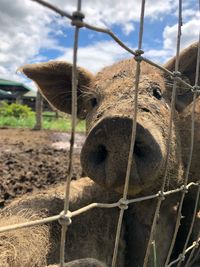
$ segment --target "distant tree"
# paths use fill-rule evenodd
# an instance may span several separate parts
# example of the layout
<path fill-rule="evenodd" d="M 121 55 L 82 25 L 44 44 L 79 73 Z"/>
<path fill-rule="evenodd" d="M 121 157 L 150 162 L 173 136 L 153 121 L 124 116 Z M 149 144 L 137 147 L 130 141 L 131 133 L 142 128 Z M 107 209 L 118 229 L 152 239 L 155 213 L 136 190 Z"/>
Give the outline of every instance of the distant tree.
<path fill-rule="evenodd" d="M 39 93 L 39 89 L 37 92 L 36 103 L 36 123 L 33 129 L 36 130 L 41 130 L 42 128 L 42 119 L 43 103 L 43 98 L 40 92 Z"/>

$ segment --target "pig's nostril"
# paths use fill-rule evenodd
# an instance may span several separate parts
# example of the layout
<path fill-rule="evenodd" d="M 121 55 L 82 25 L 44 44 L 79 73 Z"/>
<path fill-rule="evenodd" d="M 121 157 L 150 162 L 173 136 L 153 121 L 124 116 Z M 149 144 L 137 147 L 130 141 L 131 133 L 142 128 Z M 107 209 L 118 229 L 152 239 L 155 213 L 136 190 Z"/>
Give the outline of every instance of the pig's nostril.
<path fill-rule="evenodd" d="M 95 163 L 94 164 L 98 165 L 104 162 L 106 158 L 108 153 L 106 147 L 103 145 L 99 145 L 96 150 L 92 152 L 90 156 L 91 156 L 91 160 Z"/>
<path fill-rule="evenodd" d="M 136 141 L 134 147 L 134 154 L 138 156 L 139 157 L 143 157 L 144 155 L 144 149 L 143 149 L 141 144 L 140 143 Z"/>

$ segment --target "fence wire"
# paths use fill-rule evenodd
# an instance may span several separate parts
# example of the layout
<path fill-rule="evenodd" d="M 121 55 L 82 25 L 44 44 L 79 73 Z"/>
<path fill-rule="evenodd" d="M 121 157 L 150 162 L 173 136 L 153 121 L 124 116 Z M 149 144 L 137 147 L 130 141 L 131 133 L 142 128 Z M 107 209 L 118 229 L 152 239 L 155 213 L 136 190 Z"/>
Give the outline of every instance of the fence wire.
<path fill-rule="evenodd" d="M 111 267 L 115 267 L 117 259 L 118 249 L 124 210 L 128 208 L 129 204 L 154 199 L 158 200 L 153 220 L 144 260 L 143 267 L 147 266 L 151 248 L 154 243 L 154 234 L 156 230 L 156 223 L 162 202 L 167 196 L 181 192 L 181 198 L 177 214 L 177 218 L 174 233 L 165 264 L 165 267 L 173 266 L 178 263 L 177 267 L 180 267 L 182 263 L 186 259 L 186 255 L 190 253 L 184 266 L 189 267 L 195 261 L 200 250 L 200 239 L 199 235 L 192 245 L 188 246 L 194 224 L 198 206 L 200 193 L 200 178 L 196 183 L 192 182 L 188 184 L 194 144 L 195 120 L 195 111 L 197 95 L 200 91 L 199 83 L 200 47 L 200 34 L 199 36 L 195 82 L 194 87 L 182 79 L 179 70 L 179 60 L 182 22 L 182 0 L 179 0 L 179 7 L 178 24 L 175 69 L 173 72 L 158 64 L 144 57 L 142 49 L 142 41 L 144 22 L 145 0 L 141 0 L 140 30 L 139 32 L 138 49 L 134 51 L 125 45 L 113 32 L 108 29 L 96 27 L 87 23 L 83 22 L 84 15 L 81 11 L 82 0 L 77 0 L 77 9 L 72 15 L 45 1 L 41 0 L 31 0 L 57 13 L 58 14 L 71 20 L 72 25 L 75 26 L 74 37 L 72 80 L 72 125 L 70 145 L 68 173 L 65 190 L 64 207 L 62 212 L 58 215 L 45 218 L 24 223 L 16 224 L 0 228 L 0 233 L 27 227 L 39 225 L 55 221 L 59 221 L 62 227 L 61 233 L 60 256 L 60 266 L 64 267 L 65 262 L 65 246 L 67 230 L 72 218 L 95 208 L 106 208 L 108 209 L 116 207 L 120 209 L 113 255 Z M 92 203 L 80 209 L 70 212 L 69 207 L 69 202 L 70 184 L 73 170 L 74 160 L 75 129 L 77 116 L 77 60 L 78 42 L 79 30 L 83 27 L 94 31 L 106 33 L 117 42 L 120 46 L 133 55 L 136 62 L 135 89 L 134 102 L 134 108 L 131 139 L 124 187 L 123 196 L 118 202 L 112 203 Z M 167 152 L 164 175 L 162 183 L 161 190 L 156 194 L 138 198 L 127 199 L 132 158 L 135 144 L 136 126 L 137 117 L 138 95 L 140 76 L 140 66 L 141 60 L 161 70 L 174 79 L 172 91 L 171 110 L 167 146 Z M 193 92 L 193 102 L 191 118 L 191 134 L 190 149 L 185 177 L 182 186 L 173 190 L 165 191 L 167 178 L 172 136 L 172 128 L 175 109 L 175 101 L 177 84 L 178 82 L 185 86 Z M 191 187 L 196 187 L 197 191 L 196 196 L 192 219 L 190 226 L 182 252 L 177 259 L 170 262 L 171 254 L 173 249 L 180 224 L 182 207 L 185 195 Z"/>
<path fill-rule="evenodd" d="M 141 10 L 140 21 L 140 29 L 139 34 L 138 49 L 135 58 L 137 62 L 136 64 L 135 79 L 135 85 L 134 106 L 134 111 L 132 125 L 132 131 L 131 135 L 130 148 L 129 152 L 128 159 L 126 174 L 124 188 L 122 201 L 125 203 L 127 199 L 128 190 L 131 171 L 132 161 L 135 143 L 136 133 L 136 128 L 138 101 L 139 82 L 140 80 L 140 65 L 141 61 L 139 57 L 144 52 L 141 50 L 142 46 L 143 28 L 144 22 L 145 0 L 142 0 Z M 116 265 L 119 243 L 123 218 L 125 209 L 129 208 L 128 207 L 127 205 L 121 205 L 120 208 L 120 212 L 118 221 L 117 228 L 115 243 L 113 256 L 112 263 L 111 267 L 115 267 Z"/>
<path fill-rule="evenodd" d="M 169 129 L 167 143 L 167 154 L 165 163 L 164 174 L 163 180 L 161 188 L 161 195 L 159 199 L 158 200 L 156 209 L 151 229 L 151 231 L 144 261 L 143 267 L 146 267 L 148 263 L 148 260 L 150 252 L 151 245 L 154 237 L 154 234 L 156 230 L 156 224 L 161 206 L 162 202 L 164 199 L 162 196 L 165 188 L 168 175 L 168 169 L 171 149 L 172 133 L 173 122 L 175 110 L 175 101 L 176 97 L 177 81 L 175 78 L 173 82 L 172 94 L 171 105 L 171 109 L 169 125 Z M 182 12 L 182 2 L 183 1 L 179 0 L 179 15 L 178 26 L 177 41 L 176 56 L 175 65 L 175 69 L 174 73 L 175 77 L 179 76 L 179 63 L 180 43 L 181 32 L 182 20 L 182 16 L 181 18 Z M 166 265 L 168 263 L 168 259 L 171 255 L 171 248 L 168 254 Z"/>

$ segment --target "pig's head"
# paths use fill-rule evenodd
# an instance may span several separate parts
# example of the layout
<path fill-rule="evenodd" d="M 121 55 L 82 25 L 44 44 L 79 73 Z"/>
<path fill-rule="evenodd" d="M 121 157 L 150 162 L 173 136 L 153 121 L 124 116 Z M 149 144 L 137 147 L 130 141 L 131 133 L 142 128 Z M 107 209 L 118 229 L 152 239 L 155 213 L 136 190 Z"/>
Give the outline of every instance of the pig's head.
<path fill-rule="evenodd" d="M 119 192 L 123 192 L 124 181 L 126 172 L 132 126 L 132 120 L 134 112 L 135 70 L 136 65 L 134 59 L 130 59 L 122 61 L 104 69 L 95 76 L 81 68 L 78 68 L 78 117 L 81 119 L 86 119 L 87 133 L 87 137 L 82 149 L 81 157 L 81 161 L 84 172 L 93 180 L 104 187 L 112 189 Z M 170 104 L 172 88 L 172 81 L 156 68 L 142 62 L 139 88 L 138 111 L 136 137 L 130 177 L 129 194 L 133 195 L 143 192 L 158 190 L 162 180 L 167 149 L 167 141 L 170 113 Z M 68 63 L 59 61 L 52 61 L 52 62 L 27 65 L 21 69 L 27 76 L 35 81 L 40 89 L 43 95 L 56 109 L 66 113 L 71 113 L 71 90 L 72 84 L 71 80 L 72 70 L 72 65 Z M 179 182 L 182 171 L 180 142 L 175 120 L 173 124 L 172 143 L 170 154 L 169 172 L 170 184 L 172 187 Z M 195 60 L 197 53 L 197 45 L 194 44 L 182 52 L 180 58 L 180 70 L 189 83 L 194 84 Z M 176 102 L 176 120 L 179 113 L 192 101 L 192 93 L 186 89 L 181 87 L 178 91 Z M 171 59 L 165 66 L 173 72 L 175 59 Z"/>

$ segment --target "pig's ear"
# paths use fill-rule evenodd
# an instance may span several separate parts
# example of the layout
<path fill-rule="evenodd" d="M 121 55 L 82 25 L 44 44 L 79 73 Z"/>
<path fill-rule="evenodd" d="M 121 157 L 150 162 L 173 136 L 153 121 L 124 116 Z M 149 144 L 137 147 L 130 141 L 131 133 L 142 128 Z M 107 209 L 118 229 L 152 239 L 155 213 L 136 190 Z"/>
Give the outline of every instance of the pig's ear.
<path fill-rule="evenodd" d="M 185 49 L 180 53 L 179 62 L 179 70 L 181 73 L 184 80 L 192 85 L 194 85 L 195 81 L 196 67 L 198 48 L 198 43 L 194 43 Z M 193 94 L 189 88 L 183 85 L 178 83 L 177 93 L 176 102 L 176 107 L 179 112 L 183 111 L 192 101 L 193 99 Z M 165 64 L 164 67 L 171 71 L 174 71 L 175 67 L 175 57 L 174 57 Z M 167 77 L 167 80 L 168 84 L 170 83 Z M 171 83 L 172 85 L 172 80 Z"/>
<path fill-rule="evenodd" d="M 67 113 L 71 114 L 72 86 L 72 64 L 62 61 L 51 61 L 46 63 L 28 64 L 20 68 L 19 71 L 22 71 L 26 76 L 34 81 L 37 85 L 42 94 L 52 106 L 53 106 L 58 110 Z M 84 96 L 83 92 L 85 88 L 89 87 L 90 83 L 93 78 L 92 74 L 81 68 L 77 68 L 77 74 L 78 86 L 77 90 L 78 100 L 78 108 L 77 112 L 80 119 L 84 119 L 85 115 L 84 108 Z"/>

